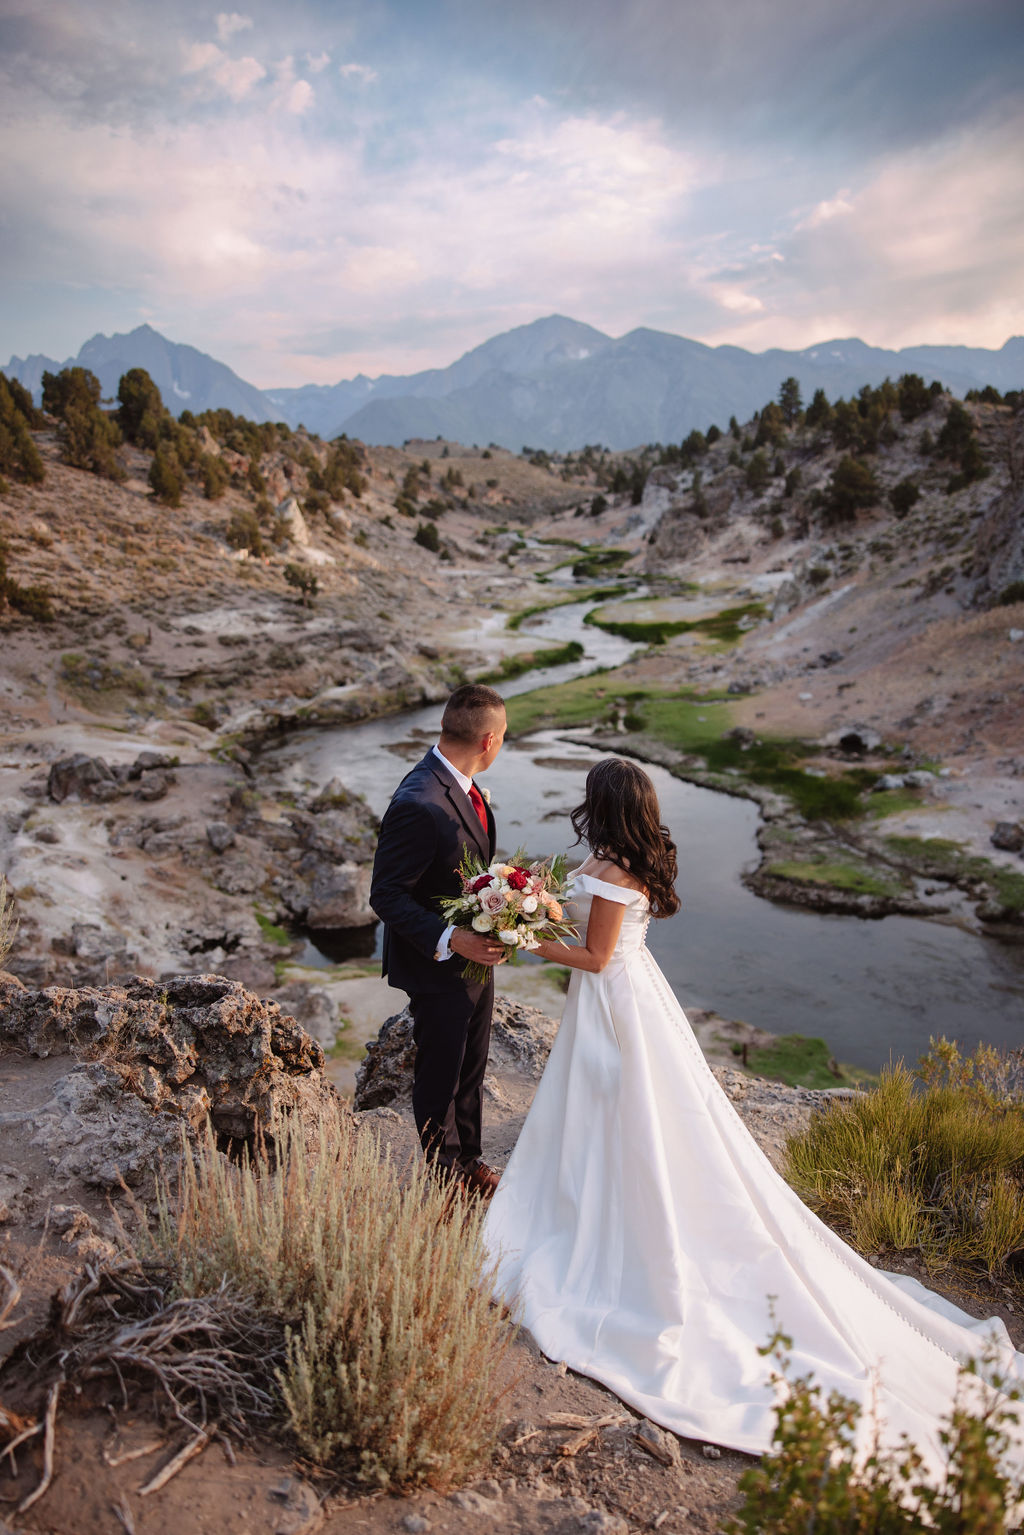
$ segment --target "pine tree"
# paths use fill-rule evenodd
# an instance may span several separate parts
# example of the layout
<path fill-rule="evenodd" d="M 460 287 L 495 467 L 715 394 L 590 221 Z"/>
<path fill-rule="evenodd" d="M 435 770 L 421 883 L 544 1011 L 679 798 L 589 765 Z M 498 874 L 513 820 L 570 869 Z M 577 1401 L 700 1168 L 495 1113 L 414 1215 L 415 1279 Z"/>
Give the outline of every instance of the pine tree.
<path fill-rule="evenodd" d="M 119 407 L 116 420 L 128 442 L 153 450 L 157 443 L 157 433 L 161 419 L 166 413 L 159 390 L 145 369 L 133 368 L 120 377 L 118 388 Z"/>
<path fill-rule="evenodd" d="M 787 426 L 793 426 L 797 420 L 803 408 L 799 382 L 795 377 L 791 376 L 784 380 L 780 388 L 778 402 Z"/>
<path fill-rule="evenodd" d="M 10 381 L 0 374 L 0 475 L 9 475 L 14 479 L 28 483 L 40 483 L 46 478 L 43 463 L 29 428 L 37 416 L 27 391 L 16 381 Z"/>
<path fill-rule="evenodd" d="M 185 477 L 173 454 L 160 447 L 154 455 L 148 477 L 148 482 L 157 501 L 170 507 L 179 507 L 185 486 Z"/>

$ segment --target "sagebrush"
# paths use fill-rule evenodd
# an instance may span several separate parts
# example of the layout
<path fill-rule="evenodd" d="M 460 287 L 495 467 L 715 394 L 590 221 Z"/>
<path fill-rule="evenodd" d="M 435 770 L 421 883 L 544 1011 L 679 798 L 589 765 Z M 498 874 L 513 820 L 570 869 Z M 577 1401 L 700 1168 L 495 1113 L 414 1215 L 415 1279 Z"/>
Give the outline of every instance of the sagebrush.
<path fill-rule="evenodd" d="M 18 929 L 19 923 L 14 911 L 14 904 L 9 892 L 5 876 L 0 873 L 0 969 L 3 968 L 14 944 Z"/>
<path fill-rule="evenodd" d="M 279 1320 L 285 1335 L 286 1363 L 278 1373 L 282 1412 L 304 1453 L 380 1486 L 451 1485 L 486 1465 L 495 1446 L 507 1373 L 502 1367 L 515 1330 L 493 1299 L 493 1279 L 483 1249 L 480 1212 L 460 1199 L 453 1203 L 418 1166 L 399 1172 L 368 1130 L 358 1131 L 342 1110 L 325 1112 L 308 1141 L 296 1127 L 282 1126 L 272 1145 L 232 1163 L 219 1151 L 210 1131 L 194 1156 L 185 1158 L 176 1195 L 162 1183 L 153 1244 L 175 1267 L 183 1294 L 208 1295 L 226 1282 Z"/>

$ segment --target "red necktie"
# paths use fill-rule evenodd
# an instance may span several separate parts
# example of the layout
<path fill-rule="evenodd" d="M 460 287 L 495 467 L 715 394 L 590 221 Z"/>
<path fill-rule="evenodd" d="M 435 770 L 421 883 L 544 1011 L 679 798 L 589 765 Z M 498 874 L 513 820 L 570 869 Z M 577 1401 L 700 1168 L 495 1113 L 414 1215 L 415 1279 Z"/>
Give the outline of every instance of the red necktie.
<path fill-rule="evenodd" d="M 485 803 L 481 794 L 476 785 L 472 784 L 469 791 L 469 797 L 485 833 L 489 834 L 488 820 Z"/>

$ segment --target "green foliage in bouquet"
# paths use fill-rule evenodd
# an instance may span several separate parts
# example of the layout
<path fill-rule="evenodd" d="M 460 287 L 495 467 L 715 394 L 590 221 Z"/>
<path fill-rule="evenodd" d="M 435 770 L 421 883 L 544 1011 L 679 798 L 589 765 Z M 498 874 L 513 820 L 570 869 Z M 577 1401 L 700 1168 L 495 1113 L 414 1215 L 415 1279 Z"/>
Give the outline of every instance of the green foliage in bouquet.
<path fill-rule="evenodd" d="M 463 888 L 459 895 L 439 897 L 438 903 L 445 920 L 459 928 L 475 930 L 485 937 L 514 932 L 522 934 L 519 941 L 503 936 L 508 962 L 517 963 L 520 949 L 534 946 L 531 940 L 544 941 L 579 935 L 562 910 L 567 880 L 567 858 L 563 852 L 545 860 L 531 859 L 522 847 L 506 859 L 493 859 L 488 865 L 466 848 L 457 871 Z M 491 870 L 498 865 L 510 868 L 517 877 L 540 883 L 540 890 L 529 890 L 510 876 L 509 881 L 513 892 L 504 909 L 490 914 L 492 921 L 485 929 L 475 928 L 474 919 L 486 910 L 471 886 L 487 875 L 496 880 Z M 467 980 L 482 983 L 488 979 L 490 968 L 474 961 L 465 961 L 462 972 Z M 537 905 L 527 913 L 516 898 L 520 893 L 537 898 Z M 558 915 L 533 915 L 551 902 L 557 903 Z M 506 924 L 502 929 L 498 921 L 504 916 Z"/>

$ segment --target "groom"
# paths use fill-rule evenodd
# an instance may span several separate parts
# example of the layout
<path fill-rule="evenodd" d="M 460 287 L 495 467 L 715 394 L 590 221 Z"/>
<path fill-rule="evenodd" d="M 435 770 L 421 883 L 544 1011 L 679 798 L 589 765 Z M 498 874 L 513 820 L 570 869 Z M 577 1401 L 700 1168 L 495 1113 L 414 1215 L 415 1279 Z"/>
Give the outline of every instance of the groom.
<path fill-rule="evenodd" d="M 437 898 L 461 893 L 457 870 L 466 851 L 487 864 L 495 849 L 494 818 L 472 779 L 491 765 L 500 750 L 506 731 L 505 703 L 495 690 L 479 684 L 466 684 L 451 694 L 444 711 L 439 742 L 401 781 L 383 817 L 373 871 L 369 904 L 384 923 L 383 972 L 391 985 L 409 993 L 416 1053 L 412 1105 L 424 1153 L 441 1179 L 462 1183 L 469 1191 L 486 1198 L 495 1192 L 499 1176 L 480 1159 L 483 1080 L 487 1061 L 493 1003 L 493 974 L 483 984 L 464 978 L 462 959 L 490 967 L 504 959 L 504 945 L 488 935 L 446 925 Z"/>

